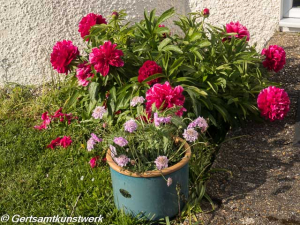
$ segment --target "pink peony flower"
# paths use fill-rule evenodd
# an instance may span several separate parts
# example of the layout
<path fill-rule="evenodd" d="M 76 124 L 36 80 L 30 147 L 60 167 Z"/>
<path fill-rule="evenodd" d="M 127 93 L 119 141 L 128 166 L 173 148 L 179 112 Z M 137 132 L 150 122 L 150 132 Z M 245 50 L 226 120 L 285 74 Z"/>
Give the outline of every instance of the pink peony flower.
<path fill-rule="evenodd" d="M 195 142 L 197 140 L 198 136 L 198 132 L 192 128 L 187 128 L 189 129 L 185 129 L 183 135 L 183 136 L 187 141 L 191 142 Z"/>
<path fill-rule="evenodd" d="M 85 61 L 84 63 L 79 64 L 76 70 L 76 76 L 78 80 L 78 84 L 82 86 L 86 86 L 89 84 L 89 80 L 88 82 L 87 78 L 94 77 L 94 73 L 93 75 L 91 68 L 91 65 L 87 64 L 89 63 Z"/>
<path fill-rule="evenodd" d="M 134 107 L 135 106 L 138 104 L 142 104 L 145 100 L 142 96 L 135 96 L 131 101 L 130 106 Z"/>
<path fill-rule="evenodd" d="M 114 139 L 114 143 L 122 147 L 126 146 L 128 143 L 128 142 L 125 138 L 121 137 L 115 137 Z"/>
<path fill-rule="evenodd" d="M 109 66 L 121 67 L 124 66 L 124 62 L 122 61 L 121 56 L 123 56 L 123 52 L 121 50 L 115 49 L 117 45 L 113 44 L 109 41 L 107 41 L 101 46 L 100 44 L 99 48 L 93 48 L 92 51 L 89 56 L 89 61 L 93 64 L 96 71 L 102 74 L 102 76 L 106 76 L 109 72 Z"/>
<path fill-rule="evenodd" d="M 147 78 L 155 74 L 162 73 L 162 68 L 154 61 L 147 60 L 142 66 L 139 70 L 138 81 L 139 82 L 141 83 L 142 82 Z M 150 85 L 154 84 L 159 82 L 159 78 L 152 80 L 148 82 L 146 82 Z"/>
<path fill-rule="evenodd" d="M 93 13 L 89 13 L 89 14 L 82 18 L 79 24 L 79 28 L 78 32 L 80 32 L 82 38 L 86 37 L 85 36 L 90 34 L 90 28 L 95 25 L 98 24 L 107 24 L 106 20 L 101 16 L 103 15 L 98 15 Z M 88 41 L 89 39 L 85 40 Z"/>
<path fill-rule="evenodd" d="M 198 118 L 191 122 L 188 126 L 188 128 L 194 128 L 196 127 L 201 128 L 201 132 L 205 132 L 207 130 L 208 126 L 207 121 L 202 117 L 198 117 Z"/>
<path fill-rule="evenodd" d="M 237 38 L 241 39 L 246 36 L 247 37 L 246 39 L 248 42 L 250 38 L 250 34 L 246 27 L 241 24 L 238 22 L 231 22 L 228 24 L 226 24 L 226 32 L 229 33 L 238 33 L 234 36 Z M 222 40 L 230 39 L 230 37 L 226 38 Z"/>
<path fill-rule="evenodd" d="M 70 136 L 65 136 L 60 140 L 59 145 L 62 146 L 64 148 L 66 148 L 71 145 L 72 141 Z"/>
<path fill-rule="evenodd" d="M 204 17 L 208 17 L 210 13 L 209 9 L 207 8 L 206 7 L 203 11 L 203 13 Z"/>
<path fill-rule="evenodd" d="M 263 49 L 261 54 L 264 55 L 265 55 L 265 59 L 263 62 L 263 66 L 268 69 L 270 70 L 274 70 L 275 72 L 279 72 L 284 66 L 286 63 L 286 53 L 282 47 L 275 45 L 270 45 L 268 49 Z"/>
<path fill-rule="evenodd" d="M 125 155 L 120 155 L 119 157 L 115 157 L 114 160 L 120 167 L 123 167 L 127 165 L 128 163 L 129 161 L 130 163 L 130 158 L 129 158 Z"/>
<path fill-rule="evenodd" d="M 185 99 L 185 98 L 182 93 L 184 89 L 180 86 L 176 86 L 174 89 L 170 86 L 169 82 L 165 82 L 165 84 L 160 84 L 158 83 L 148 90 L 146 94 L 146 109 L 148 113 L 151 113 L 152 104 L 155 104 L 156 108 L 161 110 L 165 110 L 167 108 L 172 108 L 176 106 L 183 106 Z M 184 107 L 180 107 L 182 108 L 176 112 L 176 115 L 181 116 L 186 109 Z"/>
<path fill-rule="evenodd" d="M 47 124 L 48 126 L 51 122 L 49 115 L 48 117 L 48 112 L 44 112 L 41 117 L 41 118 L 43 121 L 44 122 L 40 125 L 34 126 L 34 128 L 39 130 L 46 129 L 47 129 Z"/>
<path fill-rule="evenodd" d="M 93 157 L 90 161 L 89 163 L 90 163 L 91 168 L 95 168 L 97 165 L 97 161 L 99 160 L 100 156 L 95 156 L 97 157 Z"/>
<path fill-rule="evenodd" d="M 165 156 L 158 156 L 155 161 L 154 161 L 158 170 L 161 170 L 168 167 L 168 161 L 169 161 L 167 157 Z"/>
<path fill-rule="evenodd" d="M 59 72 L 60 73 L 64 73 L 68 74 L 69 69 L 70 70 L 69 66 L 72 61 L 79 55 L 79 52 L 77 47 L 73 45 L 72 41 L 62 40 L 64 41 L 58 42 L 54 45 L 53 50 L 51 54 L 51 58 L 50 60 L 53 68 Z"/>
<path fill-rule="evenodd" d="M 134 132 L 137 128 L 138 125 L 137 124 L 135 120 L 132 119 L 130 120 L 126 122 L 125 122 L 124 126 L 124 130 L 130 133 Z"/>
<path fill-rule="evenodd" d="M 281 120 L 285 117 L 288 112 L 290 108 L 290 100 L 287 93 L 282 89 L 272 86 L 269 87 L 264 89 L 263 89 L 258 96 L 257 100 L 257 104 L 262 116 L 268 119 L 271 121 L 277 120 Z"/>
<path fill-rule="evenodd" d="M 49 148 L 54 149 L 55 147 L 60 145 L 61 138 L 59 137 L 57 137 L 57 138 L 51 141 L 51 143 L 46 147 Z"/>

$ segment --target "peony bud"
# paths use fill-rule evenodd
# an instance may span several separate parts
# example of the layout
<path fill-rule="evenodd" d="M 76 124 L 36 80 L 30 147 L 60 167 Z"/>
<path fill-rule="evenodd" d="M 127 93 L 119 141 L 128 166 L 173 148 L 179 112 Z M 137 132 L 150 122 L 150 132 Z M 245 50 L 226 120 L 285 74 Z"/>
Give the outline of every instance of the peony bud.
<path fill-rule="evenodd" d="M 207 8 L 206 7 L 203 11 L 203 15 L 204 17 L 208 17 L 209 15 L 209 9 Z"/>
<path fill-rule="evenodd" d="M 116 20 L 116 18 L 117 20 L 119 16 L 118 12 L 114 11 L 112 14 L 112 18 Z"/>

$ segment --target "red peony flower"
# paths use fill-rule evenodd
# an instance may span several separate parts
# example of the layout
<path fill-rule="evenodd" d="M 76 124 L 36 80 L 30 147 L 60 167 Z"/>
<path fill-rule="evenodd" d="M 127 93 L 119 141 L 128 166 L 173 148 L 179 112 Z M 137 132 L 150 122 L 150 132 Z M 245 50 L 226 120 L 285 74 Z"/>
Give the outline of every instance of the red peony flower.
<path fill-rule="evenodd" d="M 79 24 L 79 28 L 78 32 L 80 32 L 82 38 L 86 37 L 85 36 L 90 34 L 90 32 L 89 32 L 91 27 L 97 24 L 107 24 L 106 20 L 101 16 L 103 15 L 99 15 L 92 13 L 91 13 L 82 18 L 82 19 Z M 87 42 L 90 39 L 86 39 Z"/>
<path fill-rule="evenodd" d="M 147 78 L 152 75 L 160 73 L 162 73 L 162 69 L 155 61 L 151 61 L 149 60 L 145 62 L 139 70 L 138 81 L 139 82 L 141 83 L 142 82 Z M 152 80 L 148 82 L 146 82 L 150 85 L 154 84 L 159 82 L 159 78 Z"/>
<path fill-rule="evenodd" d="M 60 145 L 61 138 L 59 137 L 57 137 L 57 138 L 51 141 L 51 143 L 46 147 L 49 148 L 54 149 L 55 147 Z"/>
<path fill-rule="evenodd" d="M 250 37 L 250 34 L 246 27 L 241 24 L 238 22 L 231 22 L 228 24 L 226 24 L 226 32 L 229 33 L 238 33 L 234 36 L 237 38 L 241 39 L 246 36 L 248 38 L 245 40 L 249 41 Z M 223 40 L 223 41 L 231 38 L 229 37 L 224 39 Z"/>
<path fill-rule="evenodd" d="M 64 41 L 58 42 L 54 45 L 53 50 L 51 54 L 51 58 L 50 60 L 53 68 L 59 72 L 60 73 L 64 73 L 68 74 L 69 68 L 70 63 L 79 55 L 79 52 L 77 47 L 73 45 L 72 41 L 62 40 Z"/>
<path fill-rule="evenodd" d="M 39 130 L 46 129 L 47 129 L 47 124 L 48 126 L 51 122 L 49 115 L 48 117 L 48 112 L 44 112 L 41 117 L 41 118 L 43 121 L 44 122 L 40 125 L 34 126 L 34 128 Z"/>
<path fill-rule="evenodd" d="M 91 65 L 86 62 L 86 61 L 80 64 L 79 64 L 76 70 L 76 76 L 78 79 L 78 84 L 83 86 L 87 86 L 89 83 L 90 82 L 86 80 L 87 78 L 94 77 L 94 75 L 91 71 Z"/>
<path fill-rule="evenodd" d="M 208 17 L 210 13 L 208 8 L 205 8 L 203 11 L 203 13 L 204 17 Z"/>
<path fill-rule="evenodd" d="M 97 165 L 97 161 L 99 160 L 100 156 L 95 156 L 97 157 L 93 157 L 90 161 L 89 163 L 90 163 L 91 168 L 95 168 Z"/>
<path fill-rule="evenodd" d="M 150 113 L 151 111 L 152 105 L 155 103 L 156 108 L 159 109 L 163 110 L 167 108 L 172 108 L 175 106 L 183 106 L 185 99 L 185 98 L 182 93 L 184 89 L 180 86 L 176 86 L 174 89 L 170 86 L 169 82 L 165 82 L 165 84 L 160 84 L 158 83 L 148 90 L 146 94 L 146 111 Z M 183 107 L 181 107 L 176 113 L 176 115 L 182 116 L 183 112 L 187 110 Z"/>
<path fill-rule="evenodd" d="M 109 66 L 121 67 L 124 66 L 124 62 L 121 60 L 121 56 L 123 56 L 123 52 L 121 50 L 115 49 L 117 45 L 113 44 L 109 41 L 108 41 L 98 48 L 93 48 L 92 51 L 89 56 L 89 61 L 93 64 L 96 71 L 102 74 L 102 76 L 106 76 L 109 72 Z"/>
<path fill-rule="evenodd" d="M 265 59 L 263 62 L 263 66 L 268 69 L 270 70 L 274 70 L 275 72 L 279 72 L 284 66 L 286 63 L 286 53 L 282 47 L 275 45 L 270 45 L 268 49 L 263 49 L 261 54 L 264 55 L 265 55 Z"/>
<path fill-rule="evenodd" d="M 71 145 L 72 141 L 70 136 L 65 136 L 60 140 L 60 144 L 59 142 L 60 146 L 62 146 L 64 148 L 66 148 Z"/>
<path fill-rule="evenodd" d="M 269 87 L 264 89 L 263 89 L 258 96 L 257 101 L 258 107 L 261 112 L 261 115 L 271 121 L 277 120 L 281 120 L 285 117 L 289 110 L 290 106 L 290 100 L 287 93 L 282 89 L 272 86 Z"/>

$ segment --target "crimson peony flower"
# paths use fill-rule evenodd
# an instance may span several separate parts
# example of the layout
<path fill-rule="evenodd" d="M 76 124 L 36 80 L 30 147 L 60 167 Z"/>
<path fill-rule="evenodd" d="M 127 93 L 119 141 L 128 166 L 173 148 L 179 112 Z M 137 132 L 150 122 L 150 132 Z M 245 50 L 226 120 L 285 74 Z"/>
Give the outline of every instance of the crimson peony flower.
<path fill-rule="evenodd" d="M 175 106 L 183 106 L 185 99 L 185 98 L 182 93 L 184 89 L 180 86 L 176 86 L 174 89 L 170 86 L 169 82 L 165 82 L 165 84 L 160 84 L 158 83 L 156 84 L 146 92 L 146 111 L 151 114 L 151 109 L 153 104 L 155 103 L 156 108 L 159 109 L 163 110 L 167 108 L 172 108 Z M 182 116 L 183 112 L 187 110 L 183 107 L 181 109 L 176 112 L 176 115 Z"/>
<path fill-rule="evenodd" d="M 93 13 L 89 13 L 89 14 L 82 18 L 82 19 L 79 24 L 79 28 L 78 32 L 80 32 L 82 38 L 86 37 L 85 36 L 90 34 L 90 28 L 95 25 L 98 24 L 107 24 L 106 20 L 101 16 L 103 15 L 98 15 Z M 90 39 L 86 39 L 87 42 Z"/>
<path fill-rule="evenodd" d="M 276 72 L 280 71 L 284 66 L 286 62 L 286 53 L 282 47 L 275 45 L 270 45 L 268 49 L 263 49 L 261 54 L 264 55 L 265 55 L 265 59 L 263 62 L 263 66 L 268 69 L 270 70 L 274 70 Z"/>
<path fill-rule="evenodd" d="M 90 163 L 91 168 L 95 168 L 97 165 L 97 161 L 99 160 L 100 156 L 95 156 L 97 157 L 93 157 L 90 161 L 89 163 Z"/>
<path fill-rule="evenodd" d="M 89 81 L 85 79 L 92 77 L 94 77 L 94 75 L 91 71 L 91 65 L 86 62 L 86 61 L 80 64 L 79 64 L 76 70 L 76 76 L 78 79 L 78 84 L 83 86 L 87 86 L 89 83 Z"/>
<path fill-rule="evenodd" d="M 117 45 L 118 44 L 113 44 L 109 41 L 107 41 L 101 46 L 100 44 L 99 48 L 93 48 L 92 51 L 89 56 L 89 61 L 93 64 L 96 71 L 102 74 L 102 76 L 106 76 L 109 72 L 109 66 L 121 67 L 124 66 L 124 62 L 121 60 L 121 56 L 123 56 L 123 52 L 121 50 L 115 49 Z"/>
<path fill-rule="evenodd" d="M 287 93 L 282 89 L 272 86 L 269 87 L 264 89 L 263 89 L 258 96 L 257 101 L 258 107 L 261 112 L 261 115 L 271 121 L 277 120 L 281 120 L 285 117 L 289 110 L 290 106 L 290 100 Z"/>
<path fill-rule="evenodd" d="M 57 137 L 57 138 L 51 141 L 51 143 L 46 147 L 49 148 L 54 149 L 55 147 L 60 145 L 61 138 L 59 137 Z"/>
<path fill-rule="evenodd" d="M 62 146 L 64 148 L 66 148 L 71 145 L 72 141 L 70 136 L 64 136 L 60 141 L 59 143 L 61 147 Z"/>
<path fill-rule="evenodd" d="M 154 61 L 147 60 L 142 66 L 139 70 L 138 81 L 139 82 L 141 83 L 142 82 L 147 78 L 152 75 L 160 73 L 162 73 L 162 68 Z M 150 85 L 154 84 L 159 82 L 159 78 L 152 80 L 148 82 L 146 82 Z"/>
<path fill-rule="evenodd" d="M 204 17 L 208 17 L 210 13 L 208 8 L 205 8 L 203 11 L 203 13 Z"/>
<path fill-rule="evenodd" d="M 53 68 L 59 72 L 60 73 L 64 73 L 68 74 L 69 68 L 70 63 L 79 55 L 79 52 L 77 47 L 73 45 L 72 41 L 62 40 L 64 41 L 58 42 L 54 45 L 53 50 L 51 54 L 51 58 L 50 60 Z"/>
<path fill-rule="evenodd" d="M 250 37 L 250 34 L 246 27 L 241 24 L 238 22 L 231 22 L 228 24 L 226 24 L 226 32 L 229 33 L 238 33 L 235 35 L 233 35 L 237 38 L 241 39 L 246 36 L 248 38 L 245 40 L 249 41 Z M 231 38 L 229 37 L 224 39 L 223 40 L 223 41 Z"/>

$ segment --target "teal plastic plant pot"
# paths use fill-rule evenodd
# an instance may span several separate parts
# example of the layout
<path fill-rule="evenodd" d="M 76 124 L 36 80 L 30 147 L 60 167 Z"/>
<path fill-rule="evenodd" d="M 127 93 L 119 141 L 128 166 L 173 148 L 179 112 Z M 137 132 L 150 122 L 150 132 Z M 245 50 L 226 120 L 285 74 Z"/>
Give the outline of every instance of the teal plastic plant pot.
<path fill-rule="evenodd" d="M 110 150 L 107 153 L 107 161 L 110 166 L 111 175 L 113 188 L 114 200 L 117 209 L 123 210 L 127 214 L 140 218 L 142 217 L 155 221 L 167 216 L 171 218 L 177 215 L 182 208 L 183 208 L 188 197 L 189 172 L 188 167 L 188 163 L 191 156 L 191 151 L 189 146 L 186 142 L 184 145 L 186 153 L 183 159 L 175 165 L 160 171 L 151 171 L 141 174 L 133 173 L 129 171 L 125 170 L 120 167 L 112 160 Z M 165 179 L 172 178 L 172 184 L 168 187 Z M 184 141 L 181 138 L 176 138 L 180 141 Z M 176 193 L 179 187 L 179 195 Z"/>

